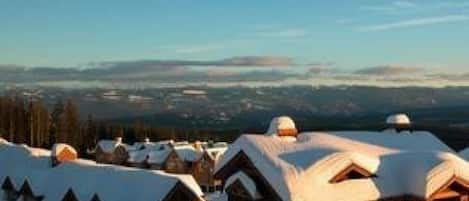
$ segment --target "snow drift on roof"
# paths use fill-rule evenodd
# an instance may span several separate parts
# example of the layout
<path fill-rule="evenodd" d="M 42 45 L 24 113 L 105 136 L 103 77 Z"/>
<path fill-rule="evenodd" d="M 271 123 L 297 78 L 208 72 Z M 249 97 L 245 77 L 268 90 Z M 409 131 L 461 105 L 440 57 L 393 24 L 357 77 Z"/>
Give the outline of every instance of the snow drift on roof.
<path fill-rule="evenodd" d="M 410 135 L 401 135 L 389 132 L 375 132 L 358 131 L 354 132 L 323 132 L 303 133 L 299 135 L 296 141 L 288 140 L 277 136 L 247 135 L 242 136 L 231 145 L 216 168 L 216 172 L 220 171 L 232 158 L 242 151 L 259 170 L 281 198 L 286 201 L 293 201 L 300 200 L 305 201 L 318 200 L 374 200 L 396 196 L 411 195 L 426 197 L 432 193 L 453 176 L 469 181 L 469 176 L 461 170 L 469 168 L 467 163 L 457 157 L 451 149 L 431 134 L 427 132 L 414 132 Z M 356 165 L 378 176 L 374 178 L 369 178 L 350 180 L 334 184 L 329 183 L 330 179 L 351 165 Z"/>
<path fill-rule="evenodd" d="M 296 131 L 296 127 L 294 122 L 290 117 L 286 116 L 281 116 L 279 117 L 275 117 L 270 123 L 268 130 L 266 134 L 269 135 L 275 135 L 280 132 L 278 131 L 281 130 L 295 129 Z"/>
<path fill-rule="evenodd" d="M 396 114 L 388 117 L 386 121 L 387 124 L 402 125 L 406 125 L 411 124 L 410 118 L 405 114 Z"/>

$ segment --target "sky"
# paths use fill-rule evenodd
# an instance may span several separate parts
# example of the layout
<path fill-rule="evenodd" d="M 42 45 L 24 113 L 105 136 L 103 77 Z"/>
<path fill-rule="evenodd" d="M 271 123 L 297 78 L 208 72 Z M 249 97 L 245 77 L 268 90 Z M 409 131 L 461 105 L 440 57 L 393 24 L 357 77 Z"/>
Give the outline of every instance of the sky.
<path fill-rule="evenodd" d="M 469 0 L 360 0 L 346 1 L 292 0 L 288 1 L 272 0 L 242 0 L 230 1 L 208 0 L 145 0 L 139 1 L 103 0 L 99 1 L 87 0 L 74 1 L 56 0 L 0 0 L 0 66 L 71 68 L 85 68 L 104 63 L 138 61 L 187 61 L 218 61 L 236 58 L 288 59 L 287 70 L 294 72 L 301 72 L 313 68 L 339 69 L 343 71 L 360 72 L 369 68 L 387 68 L 407 71 L 417 69 L 454 74 L 469 71 Z M 281 64 L 261 65 L 275 68 Z"/>

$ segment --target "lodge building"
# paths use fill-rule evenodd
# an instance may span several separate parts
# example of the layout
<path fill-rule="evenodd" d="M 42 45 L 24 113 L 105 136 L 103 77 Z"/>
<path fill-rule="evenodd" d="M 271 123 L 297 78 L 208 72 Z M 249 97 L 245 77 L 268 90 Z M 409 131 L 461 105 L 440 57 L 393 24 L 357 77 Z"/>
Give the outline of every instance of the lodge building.
<path fill-rule="evenodd" d="M 388 201 L 469 201 L 469 164 L 450 148 L 429 132 L 412 130 L 410 119 L 404 114 L 390 116 L 387 120 L 390 128 L 380 132 L 366 131 L 309 132 L 298 133 L 294 123 L 289 117 L 275 118 L 271 123 L 267 133 L 263 135 L 246 134 L 238 138 L 225 153 L 215 170 L 215 178 L 222 180 L 228 201 L 369 201 L 373 200 Z"/>
<path fill-rule="evenodd" d="M 144 169 L 161 170 L 168 173 L 177 174 L 189 174 L 193 176 L 201 187 L 204 192 L 211 192 L 221 189 L 221 181 L 214 178 L 214 172 L 215 166 L 221 157 L 220 156 L 227 150 L 228 144 L 221 142 L 216 143 L 200 142 L 196 142 L 192 143 L 186 142 L 163 141 L 157 142 L 152 142 L 147 138 L 142 142 L 138 142 L 131 145 L 124 144 L 121 138 L 114 140 L 103 140 L 99 142 L 96 151 L 96 162 L 101 163 L 116 164 Z"/>
<path fill-rule="evenodd" d="M 159 171 L 145 170 L 111 165 L 97 164 L 92 161 L 78 159 L 76 152 L 71 146 L 64 144 L 56 144 L 51 151 L 47 150 L 28 147 L 24 145 L 15 145 L 0 138 L 0 200 L 5 201 L 127 201 L 131 200 L 142 201 L 203 201 L 203 193 L 191 175 L 173 175 Z"/>

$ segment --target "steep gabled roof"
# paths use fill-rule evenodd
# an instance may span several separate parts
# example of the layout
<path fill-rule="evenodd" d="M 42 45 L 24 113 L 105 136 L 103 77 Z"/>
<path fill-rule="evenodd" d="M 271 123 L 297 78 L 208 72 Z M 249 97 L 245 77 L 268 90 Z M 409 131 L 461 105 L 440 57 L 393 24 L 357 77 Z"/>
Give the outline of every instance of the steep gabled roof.
<path fill-rule="evenodd" d="M 200 151 L 194 148 L 191 144 L 186 144 L 188 145 L 175 145 L 173 148 L 173 149 L 181 160 L 183 161 L 187 161 L 194 162 L 198 160 L 199 160 L 203 153 Z"/>
<path fill-rule="evenodd" d="M 404 195 L 414 195 L 420 197 L 427 197 L 451 177 L 456 176 L 469 181 L 469 173 L 462 170 L 469 168 L 466 162 L 455 155 L 454 151 L 428 132 L 414 132 L 410 134 L 401 134 L 393 132 L 379 132 L 356 131 L 352 132 L 313 132 L 300 134 L 297 139 L 272 136 L 256 135 L 243 135 L 231 145 L 216 169 L 217 174 L 224 169 L 226 164 L 241 151 L 246 154 L 262 175 L 270 184 L 281 199 L 287 201 L 293 201 L 330 200 L 373 200 Z M 330 179 L 345 170 L 353 164 L 378 177 L 343 181 L 336 184 L 329 183 Z"/>
<path fill-rule="evenodd" d="M 0 179 L 2 182 L 6 176 L 10 178 L 13 185 L 18 188 L 27 180 L 34 195 L 43 195 L 45 200 L 56 201 L 60 201 L 71 188 L 75 196 L 80 200 L 91 200 L 94 195 L 98 195 L 101 201 L 126 201 L 130 200 L 149 201 L 162 200 L 176 184 L 181 183 L 189 189 L 197 198 L 201 198 L 203 194 L 193 177 L 189 175 L 173 175 L 158 171 L 144 170 L 111 165 L 97 164 L 93 161 L 83 160 L 80 159 L 52 167 L 50 161 L 51 156 L 50 152 L 43 150 L 10 144 L 10 145 L 1 144 L 0 147 L 0 162 L 1 166 Z M 151 188 L 142 188 L 142 186 L 151 186 Z"/>
<path fill-rule="evenodd" d="M 128 145 L 121 142 L 117 140 L 100 140 L 97 145 L 103 152 L 108 153 L 113 153 L 116 148 L 121 146 L 127 149 L 129 147 Z"/>

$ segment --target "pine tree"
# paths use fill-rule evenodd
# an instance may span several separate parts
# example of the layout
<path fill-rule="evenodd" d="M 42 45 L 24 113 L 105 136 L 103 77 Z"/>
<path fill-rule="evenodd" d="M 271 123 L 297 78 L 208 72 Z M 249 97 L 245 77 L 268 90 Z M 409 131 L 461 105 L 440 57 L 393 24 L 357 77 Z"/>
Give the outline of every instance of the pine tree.
<path fill-rule="evenodd" d="M 82 139 L 80 135 L 81 134 L 80 129 L 79 116 L 77 108 L 71 100 L 70 101 L 69 99 L 65 105 L 63 113 L 59 119 L 59 123 L 58 142 L 68 143 L 74 147 L 79 151 L 81 150 L 79 150 L 82 146 Z"/>
<path fill-rule="evenodd" d="M 63 100 L 58 100 L 54 106 L 53 110 L 51 114 L 50 129 L 49 128 L 50 133 L 49 138 L 49 144 L 51 145 L 57 142 L 58 140 L 58 134 L 60 131 L 60 123 L 61 117 L 64 111 L 64 107 L 62 101 Z"/>

